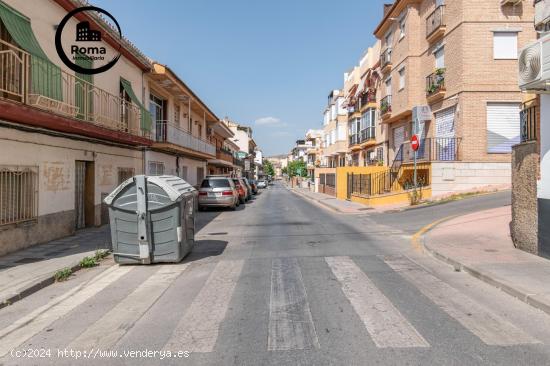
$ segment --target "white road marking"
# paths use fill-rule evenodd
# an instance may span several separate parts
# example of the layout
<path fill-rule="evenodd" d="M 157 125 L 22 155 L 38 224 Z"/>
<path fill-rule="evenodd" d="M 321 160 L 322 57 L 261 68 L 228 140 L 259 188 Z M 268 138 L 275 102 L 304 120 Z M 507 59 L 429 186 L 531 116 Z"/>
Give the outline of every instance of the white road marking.
<path fill-rule="evenodd" d="M 7 354 L 10 350 L 21 345 L 24 342 L 41 331 L 46 327 L 67 314 L 72 310 L 86 301 L 129 272 L 134 267 L 127 267 L 113 266 L 91 279 L 79 285 L 62 295 L 55 298 L 49 302 L 23 317 L 16 320 L 9 326 L 0 331 L 0 358 Z"/>
<path fill-rule="evenodd" d="M 440 280 L 418 265 L 407 259 L 401 258 L 384 259 L 387 264 L 416 287 L 427 297 L 479 338 L 487 345 L 498 345 L 505 346 L 509 345 L 541 343 L 522 331 L 506 320 L 500 317 L 451 286 Z"/>
<path fill-rule="evenodd" d="M 220 326 L 223 321 L 238 279 L 240 275 L 244 262 L 243 260 L 223 260 L 218 262 L 205 284 L 184 315 L 180 320 L 172 335 L 164 347 L 165 350 L 183 350 L 191 352 L 198 352 L 203 353 L 212 352 L 217 340 Z"/>
<path fill-rule="evenodd" d="M 134 325 L 162 295 L 175 280 L 189 265 L 189 263 L 177 265 L 164 265 L 131 293 L 127 296 L 101 318 L 76 338 L 68 347 L 72 349 L 87 349 L 91 347 L 102 349 L 108 349 L 113 347 Z"/>
<path fill-rule="evenodd" d="M 363 322 L 373 341 L 377 347 L 382 348 L 390 347 L 395 348 L 429 347 L 429 343 L 424 339 L 391 302 L 374 284 L 360 268 L 348 257 L 326 257 L 325 260 L 340 283 L 344 293 Z"/>
<path fill-rule="evenodd" d="M 268 331 L 268 351 L 278 350 L 315 349 L 321 348 L 320 347 L 309 306 L 300 268 L 296 258 L 281 258 L 272 260 L 272 269 L 270 303 L 270 311 Z"/>

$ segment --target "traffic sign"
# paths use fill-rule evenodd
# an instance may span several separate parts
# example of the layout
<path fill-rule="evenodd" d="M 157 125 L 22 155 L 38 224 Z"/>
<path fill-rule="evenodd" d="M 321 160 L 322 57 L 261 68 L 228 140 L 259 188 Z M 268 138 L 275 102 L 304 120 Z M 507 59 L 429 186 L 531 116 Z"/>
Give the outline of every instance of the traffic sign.
<path fill-rule="evenodd" d="M 413 151 L 417 151 L 419 149 L 420 145 L 420 143 L 417 135 L 416 134 L 411 137 L 411 147 Z"/>

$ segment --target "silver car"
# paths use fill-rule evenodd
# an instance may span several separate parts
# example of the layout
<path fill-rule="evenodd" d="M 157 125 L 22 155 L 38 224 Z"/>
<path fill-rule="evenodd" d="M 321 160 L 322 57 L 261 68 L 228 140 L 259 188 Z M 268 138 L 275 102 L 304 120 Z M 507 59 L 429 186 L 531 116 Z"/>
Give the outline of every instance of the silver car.
<path fill-rule="evenodd" d="M 234 210 L 239 204 L 239 198 L 238 193 L 232 179 L 220 176 L 210 176 L 203 180 L 199 189 L 199 196 L 198 201 L 200 210 L 206 207 L 228 207 Z"/>

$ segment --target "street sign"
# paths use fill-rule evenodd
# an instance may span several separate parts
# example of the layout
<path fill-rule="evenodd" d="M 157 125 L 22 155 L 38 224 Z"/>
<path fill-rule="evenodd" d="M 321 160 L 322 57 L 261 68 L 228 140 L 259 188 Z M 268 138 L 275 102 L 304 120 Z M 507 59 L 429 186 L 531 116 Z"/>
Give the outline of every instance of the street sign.
<path fill-rule="evenodd" d="M 431 120 L 432 116 L 431 108 L 427 105 L 421 105 L 419 106 L 414 106 L 412 109 L 413 121 L 429 121 Z"/>
<path fill-rule="evenodd" d="M 411 146 L 412 150 L 416 152 L 419 148 L 420 147 L 420 143 L 418 138 L 418 134 L 417 136 L 416 134 L 411 137 Z"/>

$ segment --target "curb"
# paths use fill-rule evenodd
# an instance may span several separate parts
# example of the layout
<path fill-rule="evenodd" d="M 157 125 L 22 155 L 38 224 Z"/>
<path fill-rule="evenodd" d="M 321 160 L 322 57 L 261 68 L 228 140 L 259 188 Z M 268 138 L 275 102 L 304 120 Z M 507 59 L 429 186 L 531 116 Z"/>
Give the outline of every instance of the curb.
<path fill-rule="evenodd" d="M 18 301 L 19 301 L 55 283 L 55 272 L 47 277 L 37 281 L 31 284 L 22 290 L 18 293 L 6 299 L 0 300 L 0 309 L 11 305 Z M 66 268 L 71 268 L 71 274 L 73 274 L 84 268 L 80 266 L 80 259 L 77 263 L 69 267 L 63 267 Z"/>
<path fill-rule="evenodd" d="M 528 293 L 528 292 L 517 288 L 496 276 L 484 273 L 471 266 L 465 265 L 462 263 L 438 252 L 426 244 L 426 234 L 428 233 L 440 224 L 455 217 L 450 217 L 441 220 L 433 224 L 421 234 L 421 240 L 423 248 L 431 255 L 435 258 L 454 267 L 455 271 L 462 271 L 467 273 L 473 277 L 494 287 L 495 287 L 529 305 L 550 315 L 550 303 L 536 299 L 537 294 Z"/>
<path fill-rule="evenodd" d="M 342 211 L 323 202 L 323 201 L 312 198 L 295 190 L 295 189 L 288 187 L 286 188 L 290 189 L 288 190 L 295 194 L 305 198 L 311 201 L 316 202 L 333 211 L 340 213 L 347 213 L 349 212 Z"/>

